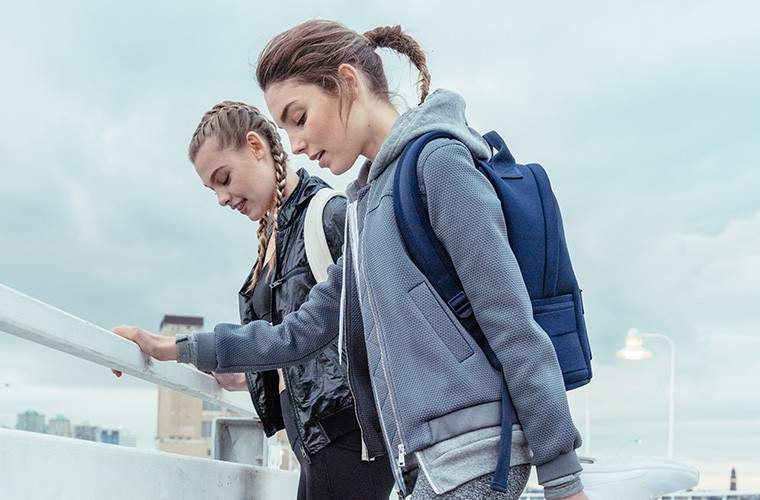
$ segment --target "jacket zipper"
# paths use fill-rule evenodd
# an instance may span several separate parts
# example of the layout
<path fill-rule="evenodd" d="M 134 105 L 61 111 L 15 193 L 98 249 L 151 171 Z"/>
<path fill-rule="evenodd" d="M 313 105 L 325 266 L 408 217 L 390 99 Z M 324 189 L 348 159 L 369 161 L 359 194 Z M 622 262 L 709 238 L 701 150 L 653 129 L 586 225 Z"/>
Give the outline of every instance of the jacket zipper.
<path fill-rule="evenodd" d="M 303 424 L 298 417 L 296 409 L 296 405 L 293 400 L 289 378 L 286 374 L 287 367 L 283 367 L 280 371 L 282 374 L 287 394 L 286 395 L 290 402 L 292 419 L 297 423 L 296 430 L 300 439 L 300 444 L 304 459 L 308 464 L 312 463 L 306 446 L 305 433 Z M 278 313 L 275 319 L 276 310 L 276 298 L 277 289 L 289 275 L 299 268 L 294 268 L 283 276 L 281 274 L 281 266 L 282 260 L 278 254 L 274 271 L 271 277 L 279 277 L 278 280 L 270 282 L 270 318 L 273 319 L 281 320 Z M 281 243 L 287 237 L 281 232 L 275 235 L 274 243 L 275 245 L 275 255 L 279 249 L 283 249 L 288 247 Z M 278 245 L 278 235 L 282 239 Z"/>
<path fill-rule="evenodd" d="M 403 477 L 403 468 L 405 464 L 405 446 L 401 431 L 400 421 L 394 400 L 392 392 L 390 379 L 387 372 L 387 365 L 385 361 L 383 342 L 383 337 L 378 319 L 373 303 L 371 287 L 366 277 L 366 266 L 363 258 L 358 255 L 358 249 L 360 241 L 360 237 L 357 241 L 357 256 L 356 254 L 358 272 L 362 275 L 367 291 L 367 297 L 369 304 L 369 309 L 372 314 L 376 332 L 379 337 L 378 345 L 380 349 L 380 356 L 383 367 L 383 372 L 388 390 L 388 397 L 390 402 L 398 437 L 399 438 L 398 453 L 395 461 L 391 459 L 391 463 L 396 466 L 397 475 L 396 480 L 400 490 L 403 494 L 407 494 Z M 349 216 L 354 221 L 358 223 L 357 218 L 356 205 L 354 205 Z M 382 409 L 378 409 L 378 413 L 382 424 L 383 420 Z M 388 447 L 389 453 L 393 448 L 392 443 L 388 441 Z M 360 297 L 362 292 L 358 288 L 358 281 L 357 283 L 357 291 Z M 374 400 L 378 400 L 376 392 Z M 358 226 L 356 232 L 358 237 Z M 373 394 L 375 389 L 373 384 Z"/>
<path fill-rule="evenodd" d="M 344 252 L 343 272 L 342 277 L 341 302 L 342 307 L 339 331 L 339 363 L 341 362 L 343 349 L 342 343 L 347 341 L 344 331 L 348 331 L 350 327 L 350 322 L 348 308 L 348 299 L 346 291 L 349 281 L 347 273 L 349 268 L 346 264 L 346 253 Z M 346 364 L 347 382 L 348 388 L 354 402 L 354 412 L 357 424 L 360 430 L 361 444 L 361 459 L 364 461 L 374 460 L 374 457 L 370 457 L 368 448 L 365 440 L 364 433 L 360 417 L 358 411 L 358 401 L 353 391 L 351 381 L 352 375 L 350 367 L 350 360 L 346 354 Z M 345 223 L 344 234 L 344 242 L 348 242 L 345 248 L 349 250 L 350 244 L 348 230 L 349 221 L 347 216 Z"/>
<path fill-rule="evenodd" d="M 360 431 L 361 441 L 361 459 L 365 461 L 370 461 L 369 452 L 364 437 L 364 433 L 358 411 L 358 401 L 352 389 L 351 380 L 352 377 L 350 365 L 350 361 L 346 355 L 346 363 L 347 381 L 350 394 L 351 393 L 354 403 L 354 411 L 356 420 Z M 348 318 L 348 308 L 346 304 L 344 312 L 346 316 L 344 321 L 344 327 L 347 328 L 350 326 L 350 321 Z M 344 281 L 344 286 L 346 286 L 346 281 Z"/>
<path fill-rule="evenodd" d="M 405 495 L 407 494 L 403 477 L 403 468 L 405 465 L 405 446 L 403 437 L 401 431 L 400 419 L 397 412 L 392 391 L 390 379 L 387 372 L 387 366 L 385 359 L 382 335 L 375 311 L 373 306 L 370 289 L 365 276 L 365 284 L 367 287 L 367 292 L 369 304 L 369 308 L 373 315 L 376 333 L 379 337 L 378 344 L 380 351 L 381 362 L 383 366 L 383 372 L 388 390 L 388 397 L 390 402 L 399 441 L 397 457 L 395 461 L 391 460 L 391 463 L 395 463 L 398 472 L 397 481 L 400 491 Z M 393 450 L 392 442 L 388 442 L 388 451 Z M 378 412 L 382 422 L 382 408 Z M 374 398 L 377 400 L 377 393 Z"/>

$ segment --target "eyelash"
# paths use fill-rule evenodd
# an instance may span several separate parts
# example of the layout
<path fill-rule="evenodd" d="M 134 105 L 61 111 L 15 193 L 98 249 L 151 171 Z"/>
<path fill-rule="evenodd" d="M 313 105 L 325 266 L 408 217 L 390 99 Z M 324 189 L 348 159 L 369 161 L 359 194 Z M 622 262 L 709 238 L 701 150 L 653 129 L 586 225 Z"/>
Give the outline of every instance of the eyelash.
<path fill-rule="evenodd" d="M 230 177 L 231 176 L 227 175 L 222 183 L 222 185 L 226 185 L 229 184 Z"/>
<path fill-rule="evenodd" d="M 298 126 L 302 126 L 305 124 L 306 118 L 306 113 L 302 114 L 300 119 L 298 120 L 297 125 Z"/>

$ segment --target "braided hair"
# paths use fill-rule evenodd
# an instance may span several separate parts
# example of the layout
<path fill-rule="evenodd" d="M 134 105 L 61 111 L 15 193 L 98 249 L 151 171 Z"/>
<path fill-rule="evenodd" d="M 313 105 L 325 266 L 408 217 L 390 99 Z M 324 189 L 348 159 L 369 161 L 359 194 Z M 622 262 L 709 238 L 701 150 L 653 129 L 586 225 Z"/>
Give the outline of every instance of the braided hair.
<path fill-rule="evenodd" d="M 251 278 L 246 291 L 252 291 L 261 274 L 265 263 L 269 242 L 278 229 L 278 214 L 283 201 L 286 184 L 287 170 L 287 155 L 284 150 L 275 125 L 255 107 L 237 101 L 224 101 L 217 104 L 205 113 L 192 136 L 188 150 L 189 159 L 194 163 L 199 150 L 208 138 L 215 137 L 220 150 L 230 147 L 237 149 L 242 148 L 246 143 L 246 134 L 251 131 L 258 133 L 268 142 L 274 164 L 275 174 L 274 194 L 271 207 L 260 220 L 257 232 L 258 246 L 258 256 L 251 273 Z M 276 251 L 270 264 L 270 274 L 276 266 Z"/>

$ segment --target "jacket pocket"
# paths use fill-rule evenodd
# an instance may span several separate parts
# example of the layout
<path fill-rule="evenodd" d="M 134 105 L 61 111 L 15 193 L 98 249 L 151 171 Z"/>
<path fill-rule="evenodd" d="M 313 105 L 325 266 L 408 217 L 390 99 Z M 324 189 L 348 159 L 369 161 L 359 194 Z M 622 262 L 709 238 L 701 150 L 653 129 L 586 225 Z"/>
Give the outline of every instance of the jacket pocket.
<path fill-rule="evenodd" d="M 460 363 L 473 354 L 473 350 L 467 342 L 460 329 L 453 321 L 436 298 L 426 282 L 422 282 L 409 291 L 409 295 L 430 327 L 456 358 Z"/>

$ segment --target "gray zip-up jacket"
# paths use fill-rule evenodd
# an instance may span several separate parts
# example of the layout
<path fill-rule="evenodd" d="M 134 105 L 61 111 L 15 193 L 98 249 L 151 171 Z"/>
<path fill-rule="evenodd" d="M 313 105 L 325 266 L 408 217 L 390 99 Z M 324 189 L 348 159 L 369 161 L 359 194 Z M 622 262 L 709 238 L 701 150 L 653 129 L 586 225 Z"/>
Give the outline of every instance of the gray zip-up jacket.
<path fill-rule="evenodd" d="M 517 262 L 508 244 L 507 231 L 499 201 L 487 179 L 475 169 L 472 156 L 487 158 L 492 152 L 479 134 L 466 125 L 464 99 L 452 92 L 440 90 L 430 95 L 425 103 L 400 116 L 373 162 L 366 162 L 347 191 L 349 202 L 345 257 L 328 270 L 328 280 L 313 287 L 307 302 L 276 326 L 259 320 L 242 326 L 220 323 L 212 333 L 197 333 L 192 339 L 192 360 L 200 369 L 224 372 L 262 371 L 296 363 L 317 354 L 332 341 L 339 325 L 345 328 L 346 343 L 351 336 L 363 336 L 371 385 L 382 432 L 400 490 L 406 492 L 401 470 L 408 453 L 428 450 L 440 443 L 500 425 L 500 376 L 505 378 L 541 484 L 551 485 L 582 470 L 574 449 L 580 446 L 580 436 L 571 419 L 560 368 L 549 337 L 533 319 L 531 305 Z M 431 130 L 446 130 L 459 140 L 437 139 L 426 146 L 418 161 L 421 195 L 425 197 L 433 230 L 448 252 L 470 301 L 477 321 L 505 370 L 498 374 L 431 285 L 406 254 L 393 212 L 393 176 L 398 158 L 407 141 Z M 355 317 L 360 312 L 362 322 L 342 320 Z"/>

